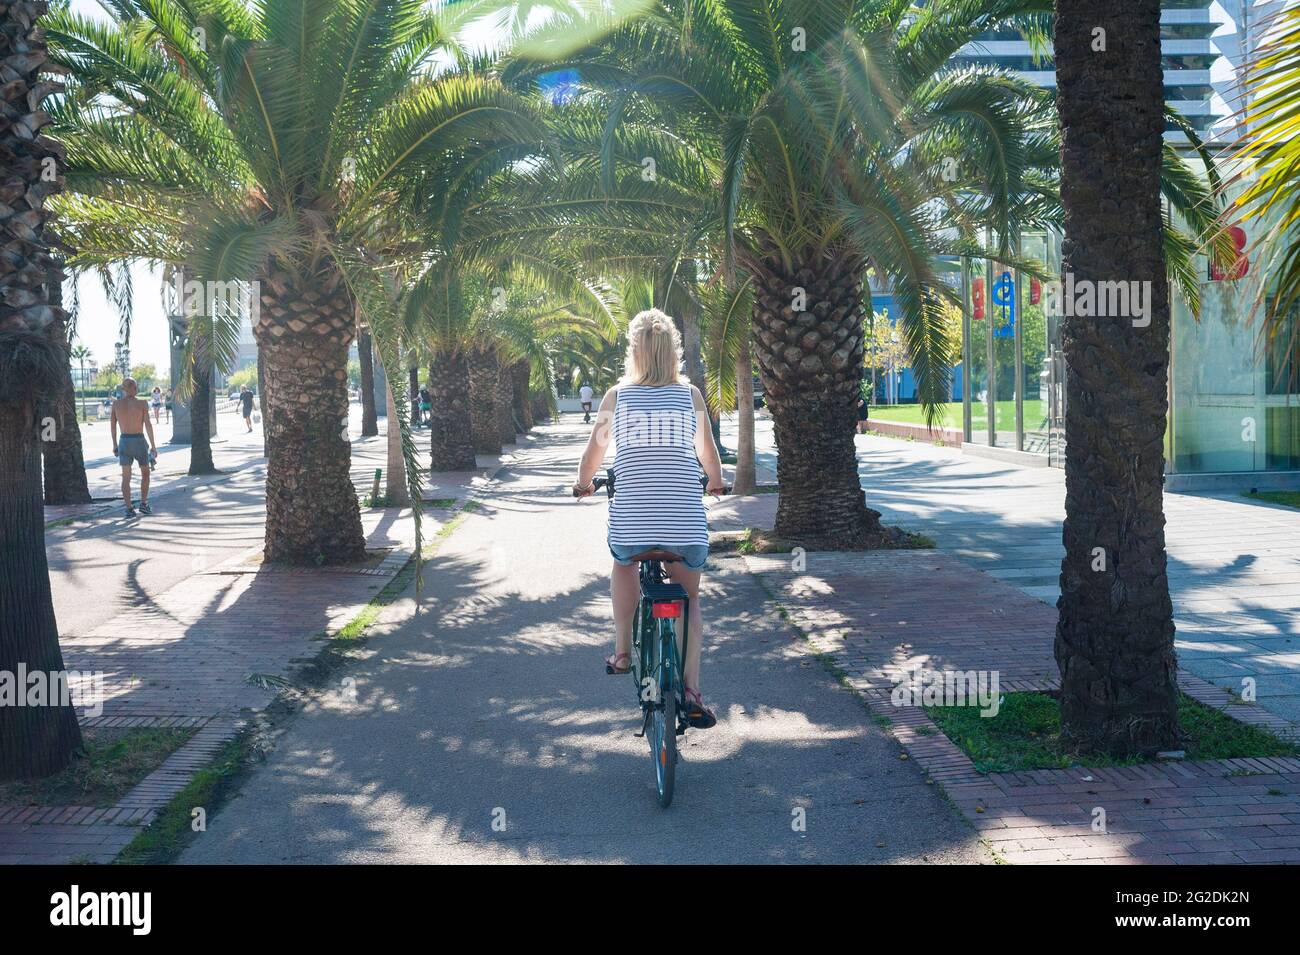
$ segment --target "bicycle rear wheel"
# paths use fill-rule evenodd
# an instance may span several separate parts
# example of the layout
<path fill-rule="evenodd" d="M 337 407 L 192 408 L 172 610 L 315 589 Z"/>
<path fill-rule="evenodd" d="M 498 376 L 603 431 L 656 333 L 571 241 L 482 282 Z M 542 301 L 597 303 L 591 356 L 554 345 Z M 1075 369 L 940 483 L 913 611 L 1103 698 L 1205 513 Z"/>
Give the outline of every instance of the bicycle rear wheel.
<path fill-rule="evenodd" d="M 661 705 L 655 709 L 652 721 L 652 756 L 655 763 L 656 785 L 660 806 L 665 809 L 670 806 L 673 798 L 677 757 L 676 729 L 677 717 L 677 702 L 675 693 L 665 693 Z"/>
<path fill-rule="evenodd" d="M 656 672 L 659 677 L 659 699 L 652 713 L 650 738 L 656 778 L 656 787 L 661 808 L 669 808 L 673 798 L 677 757 L 677 689 L 674 684 L 675 668 L 673 664 L 675 645 L 675 633 L 670 621 L 662 621 L 656 647 L 659 658 Z"/>

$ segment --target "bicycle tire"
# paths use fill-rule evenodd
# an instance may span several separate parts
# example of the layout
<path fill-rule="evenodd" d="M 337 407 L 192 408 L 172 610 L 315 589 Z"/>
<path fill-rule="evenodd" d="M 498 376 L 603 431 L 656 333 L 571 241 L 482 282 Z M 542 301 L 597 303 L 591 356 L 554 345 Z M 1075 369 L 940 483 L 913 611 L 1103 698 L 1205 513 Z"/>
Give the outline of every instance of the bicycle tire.
<path fill-rule="evenodd" d="M 664 658 L 665 645 L 676 639 L 672 624 L 665 620 L 659 627 L 657 646 L 660 679 L 659 700 L 652 717 L 651 754 L 654 765 L 658 798 L 661 808 L 666 809 L 671 805 L 674 792 L 677 757 L 677 688 L 673 685 L 674 669 L 671 656 Z"/>
<path fill-rule="evenodd" d="M 668 693 L 663 696 L 662 705 L 654 710 L 652 738 L 656 741 L 652 747 L 652 757 L 655 764 L 657 793 L 660 807 L 665 810 L 671 805 L 674 792 L 677 757 L 676 727 L 677 717 L 677 702 L 675 693 Z"/>

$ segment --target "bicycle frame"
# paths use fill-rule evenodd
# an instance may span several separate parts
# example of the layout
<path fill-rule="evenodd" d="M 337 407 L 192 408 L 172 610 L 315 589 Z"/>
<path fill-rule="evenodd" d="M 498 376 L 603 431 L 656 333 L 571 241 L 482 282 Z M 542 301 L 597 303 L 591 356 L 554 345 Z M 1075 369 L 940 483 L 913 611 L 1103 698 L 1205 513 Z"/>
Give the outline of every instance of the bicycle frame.
<path fill-rule="evenodd" d="M 689 640 L 689 597 L 680 585 L 669 581 L 659 561 L 643 561 L 639 573 L 641 596 L 633 627 L 632 671 L 639 701 L 648 724 L 652 710 L 663 707 L 662 699 L 666 691 L 671 691 L 682 705 L 677 711 L 681 713 L 685 704 L 683 666 Z M 675 603 L 677 612 L 674 616 L 659 615 L 655 609 Z M 676 731 L 679 736 L 685 729 L 684 720 L 680 719 Z M 677 620 L 681 621 L 679 648 Z"/>

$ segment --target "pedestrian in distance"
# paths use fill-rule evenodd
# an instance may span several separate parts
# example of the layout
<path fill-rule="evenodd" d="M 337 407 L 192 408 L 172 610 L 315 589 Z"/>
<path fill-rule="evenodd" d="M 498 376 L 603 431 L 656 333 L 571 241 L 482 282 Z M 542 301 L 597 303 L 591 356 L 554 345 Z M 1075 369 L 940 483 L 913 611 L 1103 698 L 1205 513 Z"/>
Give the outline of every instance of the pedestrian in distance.
<path fill-rule="evenodd" d="M 138 464 L 141 474 L 139 513 L 147 515 L 152 513 L 148 500 L 152 462 L 156 457 L 156 441 L 147 403 L 137 397 L 137 382 L 128 376 L 122 383 L 123 396 L 113 402 L 110 420 L 110 430 L 114 455 L 118 457 L 122 472 L 121 488 L 127 517 L 135 517 L 137 512 L 131 494 L 132 466 Z M 119 441 L 119 426 L 122 432 Z"/>
<path fill-rule="evenodd" d="M 241 405 L 241 412 L 246 425 L 246 432 L 250 434 L 253 430 L 252 418 L 254 395 L 250 388 L 246 385 L 242 386 L 239 398 Z"/>

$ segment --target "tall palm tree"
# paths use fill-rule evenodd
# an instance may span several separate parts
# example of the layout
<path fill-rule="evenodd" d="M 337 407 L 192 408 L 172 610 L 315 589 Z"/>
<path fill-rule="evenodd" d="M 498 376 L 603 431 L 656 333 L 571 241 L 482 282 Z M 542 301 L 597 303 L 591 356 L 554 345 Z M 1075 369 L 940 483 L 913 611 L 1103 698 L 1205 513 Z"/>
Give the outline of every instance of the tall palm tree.
<path fill-rule="evenodd" d="M 774 532 L 813 547 L 861 547 L 877 528 L 860 486 L 854 449 L 854 406 L 862 360 L 863 279 L 869 264 L 892 280 L 923 401 L 934 414 L 945 397 L 951 360 L 942 331 L 943 303 L 957 298 L 935 264 L 950 243 L 943 229 L 957 220 L 938 216 L 934 200 L 970 191 L 987 197 L 988 215 L 998 216 L 999 258 L 1008 261 L 1012 198 L 1028 188 L 1026 146 L 1041 98 L 1029 85 L 993 71 L 950 69 L 949 57 L 983 31 L 1006 26 L 1043 30 L 1046 0 L 939 0 L 920 6 L 895 0 L 829 0 L 815 4 L 786 0 L 661 0 L 649 15 L 614 29 L 608 40 L 551 68 L 572 67 L 609 92 L 607 142 L 629 123 L 642 131 L 641 143 L 657 174 L 684 145 L 720 168 L 713 214 L 723 235 L 723 268 L 742 267 L 753 281 L 753 344 L 775 426 L 781 492 Z M 942 176 L 940 147 L 959 141 L 964 158 L 955 183 Z M 606 153 L 613 180 L 613 146 Z"/>
<path fill-rule="evenodd" d="M 79 344 L 71 347 L 69 352 L 71 360 L 77 363 L 80 373 L 80 377 L 82 384 L 80 388 L 80 417 L 84 420 L 86 416 L 84 391 L 85 385 L 85 363 L 92 358 L 93 354 L 87 345 Z"/>
<path fill-rule="evenodd" d="M 752 360 L 750 352 L 753 281 L 747 274 L 737 274 L 733 283 L 719 282 L 706 291 L 704 328 L 708 376 L 706 393 L 712 406 L 723 409 L 736 408 L 738 417 L 737 458 L 731 493 L 741 495 L 753 493 L 756 487 L 754 431 L 755 427 Z"/>
<path fill-rule="evenodd" d="M 60 177 L 46 178 L 46 169 L 58 169 L 63 157 L 56 144 L 39 134 L 50 120 L 40 109 L 42 100 L 58 86 L 40 79 L 45 44 L 37 20 L 47 9 L 39 0 L 6 3 L 0 15 L 0 32 L 8 39 L 0 59 L 7 81 L 0 93 L 8 122 L 0 133 L 0 154 L 3 158 L 4 210 L 0 223 L 8 263 L 0 277 L 0 632 L 0 672 L 15 676 L 22 670 L 48 680 L 65 673 L 54 610 L 45 551 L 40 452 L 36 411 L 42 397 L 57 393 L 67 368 L 67 354 L 48 332 L 51 325 L 64 319 L 62 311 L 48 303 L 48 283 L 59 274 L 49 251 L 44 200 L 61 186 Z M 47 775 L 65 767 L 82 741 L 75 712 L 63 700 L 50 705 L 0 706 L 0 781 Z"/>
<path fill-rule="evenodd" d="M 1159 0 L 1058 0 L 1054 36 L 1062 146 L 1061 199 L 1065 210 L 1062 270 L 1077 282 L 1137 281 L 1151 291 L 1149 324 L 1113 317 L 1064 316 L 1061 333 L 1066 365 L 1066 517 L 1055 655 L 1061 672 L 1062 739 L 1079 750 L 1123 755 L 1175 748 L 1178 738 L 1174 628 L 1167 576 L 1162 502 L 1170 315 L 1162 230 L 1161 159 L 1164 124 Z"/>
<path fill-rule="evenodd" d="M 374 376 L 374 356 L 371 335 L 367 327 L 358 331 L 357 342 L 360 370 L 360 395 L 362 410 L 361 435 L 365 437 L 378 435 L 378 431 Z"/>
<path fill-rule="evenodd" d="M 86 475 L 77 405 L 71 370 L 76 351 L 85 346 L 70 347 L 73 326 L 72 317 L 57 319 L 49 325 L 49 335 L 65 355 L 64 368 L 59 387 L 52 400 L 44 402 L 44 411 L 58 422 L 52 440 L 42 441 L 45 505 L 58 505 L 89 503 L 91 499 Z M 62 309 L 63 301 L 62 292 L 63 272 L 56 262 L 50 271 L 47 298 L 52 307 Z"/>
<path fill-rule="evenodd" d="M 107 26 L 64 14 L 49 29 L 58 62 L 70 69 L 84 96 L 67 96 L 58 122 L 69 147 L 71 199 L 63 210 L 82 261 L 138 257 L 185 264 L 201 283 L 254 282 L 255 330 L 265 382 L 268 463 L 265 556 L 272 560 L 348 562 L 365 551 L 356 492 L 350 479 L 346 355 L 356 329 L 355 315 L 377 266 L 363 254 L 378 225 L 394 213 L 400 183 L 416 181 L 434 188 L 458 174 L 473 176 L 477 164 L 525 157 L 542 137 L 534 109 L 469 64 L 436 73 L 435 57 L 452 46 L 447 20 L 456 10 L 434 13 L 420 0 L 271 0 L 252 6 L 208 0 L 109 0 L 120 23 Z"/>

